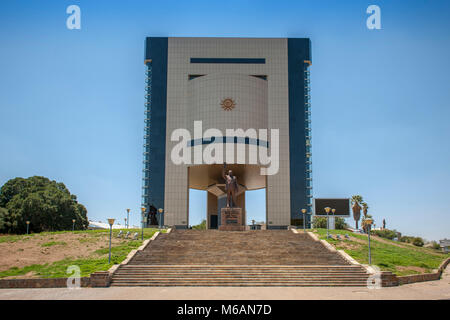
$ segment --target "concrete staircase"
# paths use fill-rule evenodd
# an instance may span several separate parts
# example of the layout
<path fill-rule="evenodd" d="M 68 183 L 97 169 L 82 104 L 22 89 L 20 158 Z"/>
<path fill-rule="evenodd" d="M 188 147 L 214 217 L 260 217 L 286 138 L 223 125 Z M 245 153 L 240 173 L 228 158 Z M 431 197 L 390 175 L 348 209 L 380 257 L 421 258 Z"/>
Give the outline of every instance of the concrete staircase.
<path fill-rule="evenodd" d="M 220 266 L 190 265 L 127 265 L 120 268 L 113 277 L 111 286 L 366 286 L 368 274 L 359 266 L 256 266 L 242 265 Z"/>
<path fill-rule="evenodd" d="M 236 232 L 222 232 L 214 230 L 175 230 L 168 234 L 161 234 L 142 251 L 138 252 L 126 265 L 120 267 L 113 276 L 110 286 L 366 286 L 368 275 L 362 267 L 351 265 L 337 253 L 328 251 L 320 242 L 315 241 L 301 231 L 297 234 L 286 230 L 267 230 Z"/>
<path fill-rule="evenodd" d="M 297 234 L 287 230 L 266 230 L 233 232 L 229 231 L 205 230 L 175 230 L 168 234 L 161 234 L 142 251 L 137 253 L 128 264 L 133 265 L 242 265 L 348 265 L 347 261 L 337 254 L 329 252 L 322 244 L 311 239 L 308 235 L 301 232 Z"/>

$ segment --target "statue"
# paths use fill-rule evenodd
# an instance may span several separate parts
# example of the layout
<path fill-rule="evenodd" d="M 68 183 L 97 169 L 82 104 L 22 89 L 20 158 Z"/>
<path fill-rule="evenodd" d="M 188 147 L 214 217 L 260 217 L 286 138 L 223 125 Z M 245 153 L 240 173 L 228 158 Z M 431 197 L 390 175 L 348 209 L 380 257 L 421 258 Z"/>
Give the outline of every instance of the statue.
<path fill-rule="evenodd" d="M 152 205 L 151 205 L 149 209 L 149 216 L 147 221 L 148 225 L 158 225 L 158 222 L 156 216 L 157 212 L 157 208 Z"/>
<path fill-rule="evenodd" d="M 384 230 L 386 226 L 386 222 L 384 218 L 383 220 L 383 228 Z"/>
<path fill-rule="evenodd" d="M 232 175 L 232 170 L 229 170 L 227 174 L 226 171 L 226 163 L 224 163 L 222 175 L 225 181 L 225 189 L 227 196 L 227 208 L 232 207 L 236 204 L 236 194 L 238 190 L 237 177 Z"/>

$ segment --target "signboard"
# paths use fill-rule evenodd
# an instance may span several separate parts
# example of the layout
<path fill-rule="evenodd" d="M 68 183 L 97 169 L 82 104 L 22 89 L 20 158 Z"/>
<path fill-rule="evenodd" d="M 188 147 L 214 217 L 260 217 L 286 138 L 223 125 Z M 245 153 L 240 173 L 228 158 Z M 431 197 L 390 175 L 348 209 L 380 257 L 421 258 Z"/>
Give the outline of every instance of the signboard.
<path fill-rule="evenodd" d="M 330 210 L 329 216 L 350 217 L 350 212 L 351 207 L 349 198 L 313 198 L 313 214 L 317 216 L 327 216 L 325 209 L 327 207 L 329 207 L 336 210 L 334 216 Z"/>

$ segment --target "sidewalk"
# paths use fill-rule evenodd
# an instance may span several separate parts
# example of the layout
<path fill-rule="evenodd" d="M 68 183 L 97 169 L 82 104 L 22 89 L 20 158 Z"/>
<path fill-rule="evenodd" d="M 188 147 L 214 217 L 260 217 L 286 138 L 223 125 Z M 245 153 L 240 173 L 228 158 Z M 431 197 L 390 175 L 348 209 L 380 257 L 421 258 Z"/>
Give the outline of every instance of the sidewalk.
<path fill-rule="evenodd" d="M 349 288 L 341 287 L 326 287 L 322 288 L 314 287 L 128 287 L 94 288 L 68 289 L 64 288 L 46 289 L 0 289 L 0 300 L 18 300 L 23 299 L 44 300 L 95 299 L 99 300 L 108 299 L 124 300 L 129 299 L 155 299 L 164 300 L 181 299 L 185 300 L 206 299 L 225 299 L 239 300 L 243 299 L 266 300 L 287 300 L 291 299 L 320 300 L 326 299 L 339 300 L 396 299 L 417 299 L 421 300 L 440 299 L 450 299 L 450 273 L 448 267 L 441 280 L 418 283 L 388 288 L 372 289 L 353 287 Z"/>

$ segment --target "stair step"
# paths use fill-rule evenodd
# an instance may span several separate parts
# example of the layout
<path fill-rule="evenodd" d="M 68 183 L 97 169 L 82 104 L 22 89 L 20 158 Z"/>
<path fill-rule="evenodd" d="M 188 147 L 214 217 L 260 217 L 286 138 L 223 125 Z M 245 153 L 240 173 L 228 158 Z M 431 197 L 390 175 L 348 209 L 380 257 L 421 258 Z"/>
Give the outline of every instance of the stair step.
<path fill-rule="evenodd" d="M 185 230 L 176 230 L 168 234 L 161 234 L 142 251 L 138 251 L 128 264 L 120 267 L 113 276 L 110 286 L 366 286 L 368 275 L 362 266 L 352 265 L 337 253 L 329 251 L 322 243 L 314 241 L 307 234 L 301 233 L 296 234 L 286 230 L 275 230 L 232 232 Z"/>

